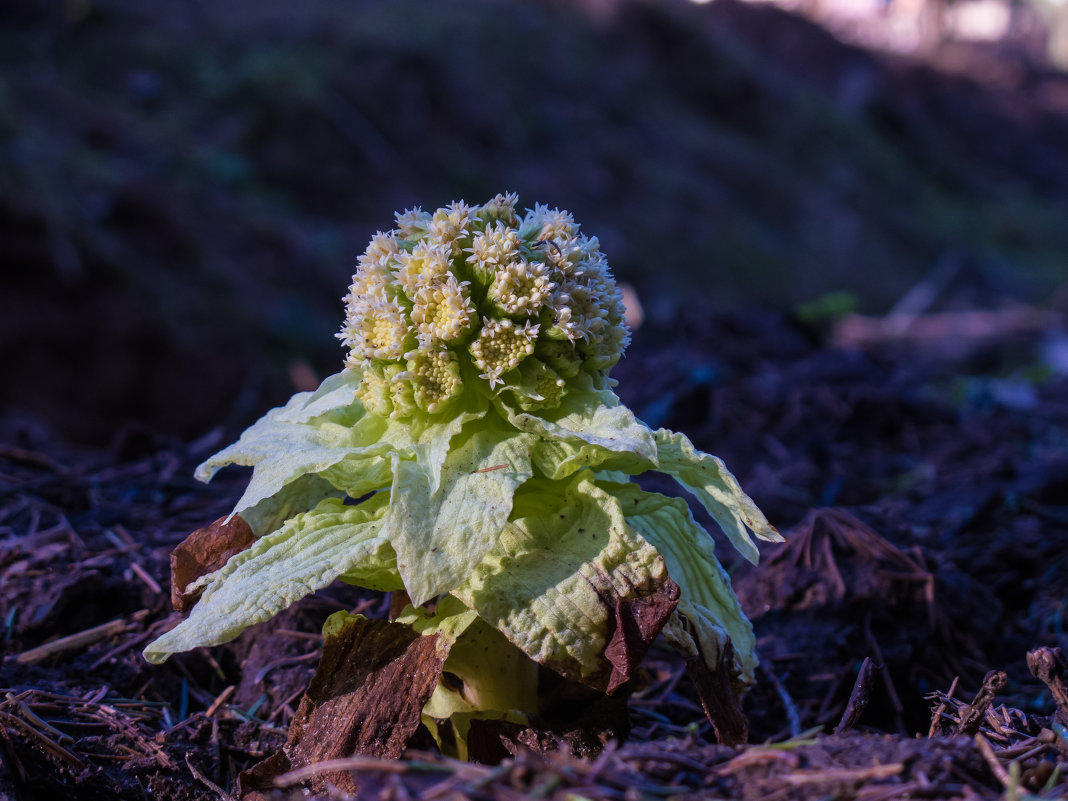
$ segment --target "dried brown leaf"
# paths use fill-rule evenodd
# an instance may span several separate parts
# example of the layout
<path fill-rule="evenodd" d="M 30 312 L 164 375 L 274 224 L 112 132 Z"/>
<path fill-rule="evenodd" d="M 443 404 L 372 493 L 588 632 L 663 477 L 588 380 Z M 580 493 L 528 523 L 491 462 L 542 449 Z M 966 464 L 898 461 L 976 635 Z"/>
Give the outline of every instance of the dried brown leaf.
<path fill-rule="evenodd" d="M 226 517 L 220 518 L 210 525 L 193 532 L 173 550 L 170 557 L 171 571 L 171 603 L 176 612 L 186 613 L 194 606 L 202 593 L 202 588 L 190 594 L 185 592 L 185 588 L 202 576 L 221 568 L 234 555 L 249 547 L 255 540 L 255 536 L 248 524 L 238 515 L 233 515 L 228 522 Z"/>

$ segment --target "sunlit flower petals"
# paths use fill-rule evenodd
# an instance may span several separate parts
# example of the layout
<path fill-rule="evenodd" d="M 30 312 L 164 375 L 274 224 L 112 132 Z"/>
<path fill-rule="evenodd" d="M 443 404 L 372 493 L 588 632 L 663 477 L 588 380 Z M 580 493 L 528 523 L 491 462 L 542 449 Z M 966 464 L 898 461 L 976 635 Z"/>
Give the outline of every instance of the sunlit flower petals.
<path fill-rule="evenodd" d="M 401 251 L 397 235 L 394 231 L 386 232 L 378 231 L 374 235 L 364 253 L 360 255 L 358 262 L 361 268 L 367 269 L 386 268 L 391 260 L 395 258 Z"/>
<path fill-rule="evenodd" d="M 433 243 L 425 240 L 415 245 L 410 253 L 403 253 L 399 255 L 395 272 L 396 278 L 407 296 L 413 300 L 420 289 L 428 285 L 437 279 L 442 279 L 449 274 L 450 260 L 450 252 L 447 246 Z"/>
<path fill-rule="evenodd" d="M 453 249 L 454 243 L 466 234 L 470 220 L 471 208 L 461 201 L 457 201 L 444 208 L 438 209 L 432 216 L 427 228 L 429 235 L 438 242 Z"/>
<path fill-rule="evenodd" d="M 362 268 L 353 276 L 353 280 L 346 298 L 346 307 L 349 312 L 359 312 L 372 307 L 377 301 L 388 299 L 391 281 L 389 273 L 376 267 L 371 269 Z"/>
<path fill-rule="evenodd" d="M 396 214 L 395 217 L 400 238 L 411 241 L 419 238 L 426 234 L 432 215 L 428 212 L 424 212 L 419 206 Z"/>
<path fill-rule="evenodd" d="M 505 265 L 518 257 L 521 243 L 519 233 L 515 229 L 509 228 L 502 222 L 497 222 L 493 228 L 488 228 L 484 233 L 474 236 L 471 247 L 466 250 L 472 254 L 467 258 L 468 262 L 480 267 Z"/>
<path fill-rule="evenodd" d="M 450 342 L 460 338 L 469 330 L 474 314 L 474 308 L 466 292 L 467 282 L 458 282 L 454 276 L 449 274 L 446 280 L 422 287 L 415 293 L 413 307 L 411 311 L 411 319 L 421 343 Z"/>
<path fill-rule="evenodd" d="M 479 375 L 490 382 L 491 387 L 503 382 L 499 377 L 505 372 L 518 366 L 522 360 L 533 353 L 535 341 L 538 335 L 539 325 L 528 322 L 521 326 L 508 319 L 501 320 L 485 319 L 478 337 L 469 347 L 477 369 L 484 371 Z"/>
<path fill-rule="evenodd" d="M 351 323 L 352 338 L 351 342 L 353 350 L 365 358 L 370 359 L 396 360 L 403 356 L 409 337 L 408 325 L 403 310 L 395 300 L 383 300 L 376 303 L 363 314 Z"/>
<path fill-rule="evenodd" d="M 539 241 L 564 241 L 571 240 L 577 233 L 578 229 L 570 213 L 556 209 L 549 209 L 547 205 L 535 204 L 534 208 L 529 210 L 520 227 L 525 236 L 530 236 Z"/>
<path fill-rule="evenodd" d="M 555 285 L 549 278 L 549 270 L 544 264 L 537 262 L 515 261 L 500 267 L 495 275 L 487 296 L 505 313 L 512 316 L 532 315 L 536 313 L 548 299 Z"/>

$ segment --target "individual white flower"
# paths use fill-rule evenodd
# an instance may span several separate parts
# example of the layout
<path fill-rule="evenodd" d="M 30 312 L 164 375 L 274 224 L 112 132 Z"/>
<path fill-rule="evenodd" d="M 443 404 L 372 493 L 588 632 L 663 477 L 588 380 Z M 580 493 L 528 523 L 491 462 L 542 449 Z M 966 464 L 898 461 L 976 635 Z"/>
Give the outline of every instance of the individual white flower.
<path fill-rule="evenodd" d="M 365 359 L 395 360 L 402 358 L 409 340 L 409 328 L 403 308 L 393 299 L 383 299 L 373 304 L 359 317 L 350 323 L 352 349 Z"/>
<path fill-rule="evenodd" d="M 411 252 L 403 252 L 397 258 L 395 273 L 397 279 L 407 296 L 413 300 L 418 291 L 438 279 L 443 279 L 449 274 L 450 262 L 450 252 L 448 246 L 424 240 L 416 244 Z"/>
<path fill-rule="evenodd" d="M 496 272 L 488 293 L 488 298 L 506 314 L 512 316 L 529 316 L 536 313 L 548 299 L 555 285 L 549 278 L 549 270 L 544 263 L 518 260 L 500 266 Z"/>
<path fill-rule="evenodd" d="M 443 245 L 448 245 L 452 251 L 458 254 L 460 252 L 457 240 L 465 235 L 470 221 L 470 207 L 461 201 L 457 201 L 444 208 L 438 209 L 432 216 L 427 229 L 429 234 Z"/>
<path fill-rule="evenodd" d="M 467 249 L 471 254 L 466 261 L 476 266 L 482 268 L 502 266 L 519 257 L 521 241 L 518 231 L 498 221 L 492 228 L 487 227 L 486 231 L 474 236 L 471 247 Z"/>
<path fill-rule="evenodd" d="M 444 281 L 439 280 L 420 288 L 415 292 L 410 316 L 421 344 L 455 341 L 467 332 L 475 315 L 474 308 L 467 293 L 468 282 L 458 282 L 455 276 L 449 273 Z"/>
<path fill-rule="evenodd" d="M 470 346 L 470 351 L 477 368 L 483 371 L 479 377 L 488 380 L 492 387 L 503 382 L 500 377 L 505 372 L 518 366 L 521 361 L 533 353 L 539 326 L 528 321 L 520 327 L 510 319 L 498 320 L 486 318 L 477 338 Z"/>
<path fill-rule="evenodd" d="M 589 242 L 584 236 L 569 239 L 547 240 L 542 244 L 541 250 L 544 254 L 546 263 L 551 269 L 553 280 L 559 283 L 567 279 L 573 279 L 581 276 L 588 261 L 590 251 Z"/>
<path fill-rule="evenodd" d="M 476 210 L 476 216 L 487 222 L 499 221 L 510 227 L 515 227 L 518 222 L 515 212 L 515 207 L 518 201 L 518 195 L 513 192 L 499 194 Z"/>
<path fill-rule="evenodd" d="M 535 204 L 533 209 L 529 210 L 520 227 L 525 236 L 530 236 L 539 241 L 570 241 L 577 233 L 578 229 L 570 213 L 555 208 L 550 210 L 547 205 Z"/>
<path fill-rule="evenodd" d="M 372 270 L 386 268 L 389 264 L 401 251 L 396 232 L 392 231 L 388 232 L 377 231 L 373 236 L 364 253 L 358 259 L 359 265 L 363 268 Z"/>
<path fill-rule="evenodd" d="M 395 217 L 400 238 L 411 241 L 422 236 L 427 232 L 432 215 L 419 207 L 415 207 L 402 212 L 398 212 Z"/>

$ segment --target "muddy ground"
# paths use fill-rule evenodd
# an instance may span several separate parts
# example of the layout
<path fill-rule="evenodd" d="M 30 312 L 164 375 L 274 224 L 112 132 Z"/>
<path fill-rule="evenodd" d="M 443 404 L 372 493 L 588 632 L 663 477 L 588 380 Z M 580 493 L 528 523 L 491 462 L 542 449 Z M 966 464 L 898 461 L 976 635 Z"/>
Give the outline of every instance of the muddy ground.
<path fill-rule="evenodd" d="M 641 677 L 627 686 L 631 733 L 593 759 L 523 751 L 496 767 L 454 763 L 420 750 L 395 763 L 368 759 L 352 764 L 363 797 L 586 798 L 929 798 L 1066 797 L 1064 712 L 1057 712 L 1057 650 L 1065 647 L 1068 505 L 1068 381 L 1058 355 L 1068 342 L 1063 311 L 1028 311 L 1030 323 L 977 336 L 969 314 L 928 315 L 902 324 L 851 318 L 816 327 L 770 311 L 709 318 L 686 314 L 644 327 L 618 372 L 623 399 L 650 423 L 679 429 L 726 460 L 767 513 L 787 534 L 786 545 L 766 547 L 759 568 L 735 566 L 734 585 L 755 624 L 762 661 L 758 685 L 746 699 L 751 745 L 735 750 L 716 745 L 679 661 L 656 648 Z M 190 477 L 195 463 L 224 442 L 221 430 L 190 444 L 130 426 L 105 450 L 69 446 L 28 416 L 7 417 L 0 450 L 0 611 L 6 656 L 0 669 L 0 792 L 17 799 L 226 798 L 239 772 L 277 749 L 318 661 L 320 623 L 342 607 L 384 617 L 389 600 L 347 587 L 331 587 L 224 646 L 175 656 L 161 667 L 144 663 L 139 649 L 175 619 L 169 604 L 169 551 L 190 532 L 227 512 L 244 480 L 236 468 L 204 487 Z M 1052 691 L 1028 669 L 1028 652 L 1037 668 L 1044 662 Z M 993 696 L 974 705 L 985 676 Z"/>

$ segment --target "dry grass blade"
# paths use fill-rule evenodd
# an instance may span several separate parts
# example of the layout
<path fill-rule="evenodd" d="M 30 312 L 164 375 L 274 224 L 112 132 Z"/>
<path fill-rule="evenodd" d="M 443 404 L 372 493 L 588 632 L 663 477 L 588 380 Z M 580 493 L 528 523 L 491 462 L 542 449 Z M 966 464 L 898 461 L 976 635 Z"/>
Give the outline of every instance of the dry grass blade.
<path fill-rule="evenodd" d="M 46 734 L 19 717 L 0 711 L 0 720 L 22 731 L 38 742 L 45 750 L 65 762 L 79 772 L 87 769 L 87 764 L 72 752 L 50 739 Z"/>
<path fill-rule="evenodd" d="M 215 793 L 221 801 L 238 801 L 235 797 L 228 793 L 205 776 L 198 770 L 192 762 L 190 753 L 186 753 L 185 760 L 187 766 L 193 776 L 199 781 Z"/>
<path fill-rule="evenodd" d="M 37 664 L 53 656 L 74 650 L 80 649 L 100 641 L 125 632 L 128 626 L 127 621 L 118 619 L 58 639 L 18 654 L 14 660 L 20 664 Z"/>
<path fill-rule="evenodd" d="M 1004 787 L 1007 788 L 1011 785 L 1011 779 L 1008 773 L 999 760 L 988 740 L 981 734 L 974 734 L 974 741 L 978 751 L 991 770 Z"/>
<path fill-rule="evenodd" d="M 904 766 L 901 762 L 884 765 L 876 765 L 866 768 L 842 769 L 828 770 L 824 769 L 798 770 L 783 777 L 784 781 L 788 784 L 796 786 L 829 784 L 854 784 L 863 782 L 883 779 L 898 775 L 904 771 Z"/>
<path fill-rule="evenodd" d="M 370 771 L 399 774 L 406 773 L 414 770 L 427 771 L 453 772 L 457 770 L 457 765 L 478 771 L 477 766 L 472 765 L 423 762 L 408 762 L 360 756 L 348 757 L 321 761 L 290 771 L 275 778 L 274 783 L 279 788 L 291 787 L 327 773 L 347 771 Z"/>

